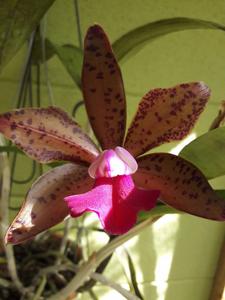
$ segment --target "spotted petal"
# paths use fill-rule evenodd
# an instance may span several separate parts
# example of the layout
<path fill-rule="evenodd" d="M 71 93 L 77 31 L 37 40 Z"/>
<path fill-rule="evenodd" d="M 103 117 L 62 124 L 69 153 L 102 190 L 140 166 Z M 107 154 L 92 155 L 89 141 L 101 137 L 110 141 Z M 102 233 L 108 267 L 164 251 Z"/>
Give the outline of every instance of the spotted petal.
<path fill-rule="evenodd" d="M 95 145 L 91 140 L 72 119 L 70 119 L 68 115 L 60 109 L 55 107 L 49 107 L 47 108 L 30 108 L 20 109 L 0 115 L 0 131 L 26 153 L 27 155 L 36 160 L 43 163 L 50 162 L 56 160 L 67 160 L 77 162 L 82 162 L 91 163 L 99 153 Z"/>
<path fill-rule="evenodd" d="M 126 107 L 123 83 L 120 70 L 107 37 L 102 28 L 98 25 L 90 27 L 85 38 L 84 49 L 84 59 L 82 77 L 82 83 L 83 91 L 86 107 L 90 122 L 97 138 L 103 149 L 111 149 L 122 144 L 125 132 L 126 120 Z"/>
<path fill-rule="evenodd" d="M 88 175 L 86 167 L 68 163 L 51 170 L 39 178 L 32 186 L 26 197 L 26 199 L 20 211 L 9 228 L 5 238 L 6 243 L 10 243 L 17 244 L 27 240 L 33 237 L 39 233 L 61 222 L 69 213 L 67 206 L 63 198 L 67 195 L 73 193 L 82 193 L 90 189 L 93 185 L 93 180 Z"/>
<path fill-rule="evenodd" d="M 157 197 L 159 196 L 159 191 L 154 190 L 150 191 L 136 188 L 131 177 L 125 175 L 123 176 L 118 176 L 111 178 L 99 178 L 96 180 L 95 187 L 90 191 L 81 195 L 74 195 L 70 196 L 65 199 L 68 203 L 71 215 L 75 217 L 79 216 L 87 211 L 95 212 L 99 218 L 105 231 L 114 235 L 122 234 L 128 231 L 136 222 L 138 210 L 149 210 L 155 206 Z"/>
<path fill-rule="evenodd" d="M 153 148 L 163 143 L 182 139 L 188 134 L 193 127 L 200 114 L 203 110 L 210 95 L 209 89 L 203 82 L 193 82 L 179 85 L 171 88 L 165 89 L 160 88 L 152 90 L 144 96 L 139 105 L 138 110 L 129 128 L 125 143 L 125 147 L 129 152 L 135 156 L 140 155 Z"/>
<path fill-rule="evenodd" d="M 139 169 L 133 176 L 136 185 L 148 189 L 156 188 L 160 190 L 160 198 L 167 204 L 177 209 L 191 214 L 210 219 L 221 221 L 225 221 L 225 199 L 220 198 L 213 190 L 200 170 L 190 163 L 182 158 L 171 154 L 163 153 L 157 153 L 144 156 L 138 159 Z"/>

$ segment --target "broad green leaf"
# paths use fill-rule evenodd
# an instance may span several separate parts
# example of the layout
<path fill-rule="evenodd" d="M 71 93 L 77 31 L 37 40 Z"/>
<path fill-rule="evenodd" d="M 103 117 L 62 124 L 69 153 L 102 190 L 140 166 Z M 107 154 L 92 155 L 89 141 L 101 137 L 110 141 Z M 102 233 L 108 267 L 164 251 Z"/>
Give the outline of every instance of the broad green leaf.
<path fill-rule="evenodd" d="M 32 64 L 40 64 L 48 60 L 54 56 L 55 55 L 55 51 L 52 45 L 48 39 L 45 39 L 43 42 L 41 36 L 38 34 L 35 38 L 34 45 L 32 51 Z M 44 56 L 45 54 L 45 58 Z"/>
<path fill-rule="evenodd" d="M 204 174 L 208 179 L 213 179 L 213 178 L 221 176 L 225 174 L 225 127 L 221 127 L 210 131 L 196 139 L 183 148 L 179 155 L 192 163 L 198 167 Z"/>
<path fill-rule="evenodd" d="M 225 199 L 219 195 L 214 191 L 201 171 L 192 164 L 181 157 L 166 153 L 157 153 L 144 156 L 137 159 L 139 167 L 138 171 L 133 176 L 134 179 L 137 186 L 147 189 L 156 189 L 160 190 L 160 199 L 165 203 L 177 209 L 194 215 L 213 220 L 221 221 L 225 221 Z"/>
<path fill-rule="evenodd" d="M 82 130 L 77 123 L 72 120 L 66 113 L 59 108 L 53 107 L 49 107 L 47 108 L 29 108 L 19 109 L 0 115 L 0 131 L 18 147 L 24 151 L 28 156 L 42 163 L 49 163 L 58 160 L 63 160 L 76 162 L 91 163 L 99 153 L 95 145 L 92 141 Z"/>
<path fill-rule="evenodd" d="M 6 243 L 18 244 L 33 237 L 39 233 L 61 222 L 69 213 L 64 197 L 70 194 L 77 194 L 85 192 L 93 187 L 93 180 L 88 176 L 87 167 L 69 163 L 51 170 L 40 177 L 35 181 L 28 193 L 20 211 L 12 223 L 7 232 L 5 239 Z"/>
<path fill-rule="evenodd" d="M 148 43 L 153 41 L 158 38 L 174 32 L 197 29 L 202 29 L 221 30 L 225 31 L 225 26 L 221 24 L 216 23 L 205 20 L 188 18 L 172 18 L 170 19 L 165 19 L 149 23 L 143 26 L 134 29 L 125 34 L 115 41 L 112 45 L 115 55 L 119 62 L 123 61 L 131 55 L 136 53 L 144 46 Z M 61 46 L 51 43 L 54 48 L 55 52 L 58 56 L 65 67 L 79 88 L 81 88 L 81 77 L 82 59 L 83 55 L 81 50 L 77 47 L 72 45 L 65 45 Z"/>
<path fill-rule="evenodd" d="M 135 116 L 128 130 L 125 142 L 125 147 L 132 155 L 137 156 L 143 154 L 149 150 L 164 143 L 183 139 L 191 130 L 205 106 L 210 95 L 210 89 L 202 82 L 193 82 L 178 85 L 173 87 L 164 89 L 160 88 L 151 90 L 142 98 Z"/>
<path fill-rule="evenodd" d="M 122 36 L 112 44 L 113 49 L 116 56 L 119 61 L 129 57 L 132 54 L 136 53 L 146 44 L 153 41 L 158 38 L 166 35 L 170 33 L 187 30 L 200 29 L 225 30 L 225 26 L 217 23 L 199 19 L 185 18 L 180 18 L 176 18 L 164 19 L 149 23 L 143 26 L 134 29 L 130 31 Z"/>
<path fill-rule="evenodd" d="M 40 21 L 43 16 L 52 4 L 53 4 L 54 0 L 47 0 L 43 1 L 35 0 L 12 0 L 10 1 L 1 1 L 0 18 L 0 69 L 11 59 L 20 48 L 27 39 L 31 33 L 36 27 Z"/>
<path fill-rule="evenodd" d="M 66 69 L 78 87 L 81 89 L 81 74 L 83 59 L 83 53 L 81 49 L 73 45 L 66 45 L 60 46 L 52 43 L 51 41 L 47 40 L 48 46 L 51 46 L 53 50 L 59 58 Z"/>

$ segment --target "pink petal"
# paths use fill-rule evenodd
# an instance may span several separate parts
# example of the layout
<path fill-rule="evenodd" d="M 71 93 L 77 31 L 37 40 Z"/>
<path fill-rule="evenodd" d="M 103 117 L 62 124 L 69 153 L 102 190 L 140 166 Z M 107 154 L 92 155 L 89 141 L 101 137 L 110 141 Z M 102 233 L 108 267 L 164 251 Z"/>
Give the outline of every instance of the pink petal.
<path fill-rule="evenodd" d="M 114 150 L 119 158 L 125 163 L 127 164 L 132 172 L 129 174 L 132 174 L 136 172 L 138 168 L 138 165 L 135 159 L 134 158 L 125 148 L 117 146 Z"/>
<path fill-rule="evenodd" d="M 90 166 L 88 170 L 90 177 L 94 178 L 103 177 L 114 177 L 120 175 L 130 175 L 136 172 L 138 167 L 137 163 L 136 161 L 128 151 L 121 147 L 116 147 L 113 151 L 112 149 L 103 151 L 97 158 Z"/>
<path fill-rule="evenodd" d="M 76 217 L 87 211 L 95 212 L 99 218 L 105 231 L 113 235 L 123 234 L 133 227 L 136 222 L 137 214 L 140 210 L 149 210 L 155 206 L 157 198 L 159 195 L 159 191 L 152 190 L 150 191 L 136 188 L 131 177 L 126 175 L 109 178 L 98 178 L 95 183 L 95 187 L 90 191 L 84 194 L 78 195 L 73 195 L 65 198 L 68 204 L 71 216 Z"/>

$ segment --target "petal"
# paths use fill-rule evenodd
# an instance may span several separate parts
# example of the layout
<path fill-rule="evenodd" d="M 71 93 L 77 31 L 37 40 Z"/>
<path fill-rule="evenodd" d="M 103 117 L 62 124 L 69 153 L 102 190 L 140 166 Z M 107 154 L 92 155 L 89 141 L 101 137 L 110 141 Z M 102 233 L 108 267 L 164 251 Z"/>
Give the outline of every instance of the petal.
<path fill-rule="evenodd" d="M 119 176 L 111 178 L 98 178 L 96 181 L 95 186 L 91 191 L 81 195 L 75 195 L 65 198 L 70 209 L 70 212 L 73 217 L 79 216 L 88 210 L 97 213 L 100 220 L 105 231 L 114 235 L 122 234 L 128 231 L 136 223 L 137 213 L 141 210 L 149 210 L 155 206 L 157 198 L 159 195 L 159 191 L 148 191 L 141 189 L 137 189 L 134 184 L 131 176 Z"/>
<path fill-rule="evenodd" d="M 109 149 L 111 150 L 104 150 L 90 166 L 88 170 L 89 175 L 93 178 L 104 177 L 114 177 L 120 175 L 128 175 L 132 174 L 136 172 L 138 167 L 136 160 L 130 155 L 128 151 L 127 151 L 121 147 L 116 147 L 115 150 Z"/>
<path fill-rule="evenodd" d="M 190 131 L 192 129 L 200 114 L 203 110 L 210 95 L 209 89 L 203 82 L 195 82 L 193 83 L 182 84 L 168 89 L 156 89 L 152 90 L 144 96 L 140 103 L 136 114 L 129 128 L 124 147 L 134 156 L 138 156 L 155 147 L 163 143 L 183 139 Z"/>
<path fill-rule="evenodd" d="M 28 108 L 16 110 L 0 115 L 0 131 L 9 139 L 25 152 L 30 157 L 40 162 L 45 163 L 57 160 L 67 160 L 77 162 L 82 162 L 91 163 L 99 153 L 95 145 L 91 140 L 71 118 L 63 111 L 60 108 L 52 107 L 47 108 Z"/>
<path fill-rule="evenodd" d="M 110 149 L 122 144 L 125 132 L 126 120 L 126 106 L 124 90 L 122 78 L 120 70 L 105 32 L 103 30 L 99 25 L 90 26 L 85 39 L 84 50 L 84 57 L 82 77 L 82 83 L 83 91 L 86 107 L 90 122 L 97 138 L 103 149 Z"/>
<path fill-rule="evenodd" d="M 135 183 L 139 186 L 149 189 L 155 188 L 160 190 L 160 196 L 163 202 L 175 208 L 188 213 L 209 219 L 221 221 L 225 221 L 225 200 L 218 196 L 211 187 L 205 177 L 200 170 L 190 163 L 182 158 L 171 154 L 163 153 L 159 153 L 155 154 L 147 155 L 138 159 L 139 169 L 133 176 Z"/>
<path fill-rule="evenodd" d="M 20 211 L 12 223 L 7 232 L 5 239 L 6 243 L 10 243 L 17 244 L 27 240 L 33 237 L 39 233 L 61 222 L 69 213 L 67 206 L 63 199 L 67 195 L 73 193 L 81 193 L 87 191 L 92 187 L 94 182 L 88 175 L 86 167 L 73 164 L 65 164 L 49 171 L 39 178 L 32 186 L 26 197 L 26 199 Z"/>
<path fill-rule="evenodd" d="M 132 155 L 125 149 L 122 147 L 117 146 L 115 149 L 116 154 L 120 157 L 120 159 L 124 161 L 124 163 L 126 163 L 129 167 L 132 172 L 131 173 L 131 174 L 136 172 L 138 168 L 137 162 L 136 161 Z"/>

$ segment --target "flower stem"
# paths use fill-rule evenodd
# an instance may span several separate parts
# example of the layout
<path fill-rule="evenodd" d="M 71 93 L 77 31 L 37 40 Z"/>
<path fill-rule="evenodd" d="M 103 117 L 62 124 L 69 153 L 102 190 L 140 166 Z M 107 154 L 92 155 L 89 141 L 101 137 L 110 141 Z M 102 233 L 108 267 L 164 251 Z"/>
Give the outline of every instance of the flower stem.
<path fill-rule="evenodd" d="M 0 220 L 0 241 L 2 238 L 2 241 L 4 248 L 7 260 L 8 270 L 10 274 L 10 276 L 16 287 L 22 294 L 25 292 L 24 288 L 18 276 L 17 272 L 16 265 L 13 248 L 12 245 L 7 245 L 7 247 L 4 243 L 4 238 L 8 225 L 9 214 L 8 213 L 8 207 L 10 191 L 10 184 L 11 186 L 10 177 L 10 170 L 9 161 L 6 153 L 2 153 L 0 157 L 1 171 L 2 172 L 1 176 L 2 176 L 1 184 L 0 207 L 0 213 L 1 211 Z M 0 136 L 0 145 L 5 145 L 3 136 Z"/>
<path fill-rule="evenodd" d="M 108 278 L 101 274 L 96 273 L 92 273 L 91 276 L 91 277 L 97 281 L 98 281 L 104 285 L 110 287 L 115 290 L 126 298 L 126 299 L 131 300 L 140 300 L 140 298 L 135 295 L 133 295 L 127 290 L 122 287 L 118 284 L 108 279 Z"/>
<path fill-rule="evenodd" d="M 88 261 L 83 263 L 79 269 L 77 273 L 67 286 L 57 293 L 46 299 L 49 300 L 63 300 L 79 288 L 83 283 L 95 270 L 100 263 L 113 252 L 116 248 L 136 235 L 149 225 L 153 223 L 161 217 L 159 216 L 151 218 L 153 219 L 148 219 L 142 222 L 125 234 L 117 237 L 97 252 L 92 254 L 89 258 Z"/>

